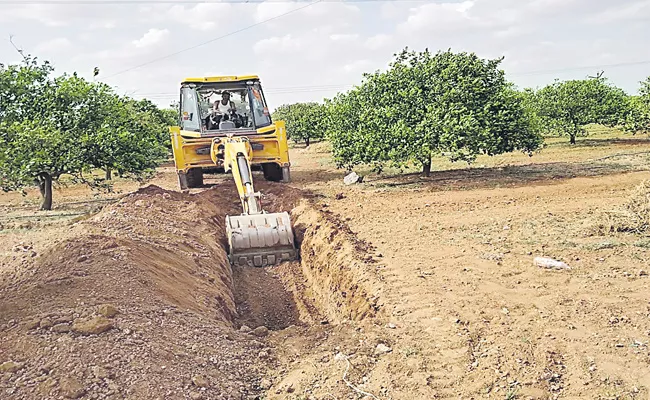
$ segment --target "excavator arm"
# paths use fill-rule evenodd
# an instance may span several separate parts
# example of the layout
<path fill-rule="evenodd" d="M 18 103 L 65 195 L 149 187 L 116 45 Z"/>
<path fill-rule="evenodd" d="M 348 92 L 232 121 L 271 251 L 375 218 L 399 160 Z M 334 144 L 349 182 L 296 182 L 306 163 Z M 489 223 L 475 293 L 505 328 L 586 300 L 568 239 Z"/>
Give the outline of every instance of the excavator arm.
<path fill-rule="evenodd" d="M 242 203 L 243 214 L 248 215 L 254 215 L 262 213 L 260 197 L 260 193 L 255 193 L 253 183 L 250 162 L 252 155 L 252 148 L 247 137 L 239 137 L 229 136 L 224 139 L 214 139 L 211 148 L 212 159 L 215 163 L 221 153 L 223 156 L 225 173 L 231 171 Z"/>
<path fill-rule="evenodd" d="M 263 210 L 261 204 L 261 194 L 254 190 L 252 173 L 250 163 L 252 156 L 252 148 L 247 137 L 235 137 L 231 135 L 225 138 L 214 138 L 211 147 L 211 156 L 214 162 L 222 157 L 226 173 L 231 171 L 241 200 L 243 213 L 238 216 L 226 216 L 226 227 L 230 250 L 229 258 L 232 264 L 261 267 L 295 259 L 297 255 L 290 219 L 287 212 L 277 213 L 268 213 Z"/>

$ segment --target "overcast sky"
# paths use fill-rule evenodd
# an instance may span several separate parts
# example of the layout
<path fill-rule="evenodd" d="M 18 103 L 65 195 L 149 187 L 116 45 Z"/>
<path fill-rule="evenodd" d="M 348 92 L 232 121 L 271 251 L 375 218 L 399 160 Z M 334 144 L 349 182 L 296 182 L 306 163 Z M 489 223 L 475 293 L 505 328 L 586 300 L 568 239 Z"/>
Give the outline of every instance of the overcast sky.
<path fill-rule="evenodd" d="M 305 7 L 309 2 L 268 1 L 254 4 L 213 3 L 148 3 L 144 0 L 127 4 L 113 4 L 119 0 L 103 0 L 103 4 L 86 4 L 86 0 L 54 0 L 73 4 L 46 4 L 46 0 L 33 0 L 27 5 L 11 0 L 0 0 L 0 63 L 15 63 L 21 59 L 8 40 L 13 34 L 15 43 L 27 52 L 52 62 L 59 72 L 76 72 L 91 78 L 94 66 L 100 67 L 99 79 L 116 87 L 120 93 L 149 98 L 164 106 L 177 98 L 178 84 L 184 77 L 228 74 L 257 74 L 261 77 L 271 108 L 289 102 L 324 99 L 360 81 L 362 73 L 385 68 L 394 53 L 406 46 L 416 49 L 472 51 L 483 57 L 505 56 L 503 67 L 511 80 L 521 87 L 536 87 L 559 79 L 582 78 L 603 69 L 612 82 L 631 93 L 636 93 L 639 81 L 650 75 L 650 0 L 531 0 L 413 1 L 408 0 L 339 2 L 327 0 Z M 193 47 L 170 57 L 163 57 Z"/>

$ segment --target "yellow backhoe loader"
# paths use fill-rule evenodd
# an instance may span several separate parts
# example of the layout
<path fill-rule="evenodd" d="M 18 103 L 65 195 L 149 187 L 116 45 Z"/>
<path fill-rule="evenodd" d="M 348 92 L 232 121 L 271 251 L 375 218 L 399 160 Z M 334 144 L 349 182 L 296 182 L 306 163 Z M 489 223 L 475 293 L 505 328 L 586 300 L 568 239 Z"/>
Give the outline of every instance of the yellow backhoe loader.
<path fill-rule="evenodd" d="M 203 171 L 216 171 L 231 172 L 239 194 L 243 211 L 241 215 L 225 217 L 230 261 L 233 265 L 262 267 L 298 258 L 290 217 L 287 212 L 268 213 L 263 210 L 260 193 L 253 190 L 253 167 L 261 169 L 266 180 L 288 182 L 290 178 L 290 166 L 285 125 L 283 121 L 272 121 L 258 76 L 248 75 L 199 78 L 187 78 L 181 83 L 180 104 L 180 126 L 170 127 L 173 154 L 181 190 L 203 186 Z"/>

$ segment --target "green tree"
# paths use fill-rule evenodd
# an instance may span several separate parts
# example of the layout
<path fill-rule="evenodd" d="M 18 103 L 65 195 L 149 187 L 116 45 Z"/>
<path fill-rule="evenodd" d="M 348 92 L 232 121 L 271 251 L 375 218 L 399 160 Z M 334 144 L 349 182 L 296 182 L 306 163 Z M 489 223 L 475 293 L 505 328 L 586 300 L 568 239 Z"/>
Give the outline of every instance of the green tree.
<path fill-rule="evenodd" d="M 600 77 L 581 80 L 558 81 L 539 90 L 535 95 L 539 115 L 549 131 L 569 135 L 571 144 L 575 144 L 577 135 L 586 134 L 585 125 L 594 123 L 612 127 L 617 125 L 625 115 L 627 110 L 626 94 L 623 90 L 609 84 L 606 79 Z"/>
<path fill-rule="evenodd" d="M 41 63 L 27 55 L 20 65 L 0 66 L 0 188 L 6 191 L 21 189 L 36 182 L 43 197 L 42 209 L 49 210 L 52 206 L 52 183 L 65 173 L 71 175 L 74 179 L 96 187 L 101 186 L 111 188 L 92 176 L 92 170 L 96 168 L 105 169 L 109 178 L 111 170 L 115 169 L 136 178 L 146 176 L 166 155 L 163 137 L 168 141 L 168 116 L 149 101 L 137 101 L 117 96 L 109 86 L 101 83 L 88 82 L 75 74 L 52 77 L 52 69 L 48 62 Z"/>
<path fill-rule="evenodd" d="M 40 122 L 26 121 L 22 123 L 12 123 L 0 122 L 0 187 L 5 191 L 18 190 L 36 183 L 38 186 L 43 199 L 41 209 L 50 210 L 52 206 L 52 182 L 57 179 L 63 174 L 78 174 L 84 166 L 82 159 L 82 152 L 75 137 L 68 132 L 62 132 L 51 126 L 44 125 Z"/>
<path fill-rule="evenodd" d="M 325 107 L 321 104 L 314 102 L 307 103 L 298 103 L 283 105 L 277 108 L 273 114 L 273 119 L 278 120 L 284 120 L 286 123 L 288 137 L 296 142 L 304 141 L 306 146 L 310 145 L 311 140 L 323 139 L 326 128 L 324 124 L 325 112 Z"/>
<path fill-rule="evenodd" d="M 628 100 L 629 102 L 629 111 L 625 119 L 624 126 L 626 131 L 634 133 L 646 133 L 650 132 L 650 76 L 644 81 L 640 82 L 641 85 L 638 96 L 630 96 Z"/>
<path fill-rule="evenodd" d="M 0 121 L 7 123 L 19 122 L 30 120 L 42 119 L 49 114 L 51 102 L 46 101 L 52 92 L 53 86 L 50 76 L 54 68 L 47 62 L 40 63 L 36 58 L 25 57 L 23 63 L 16 65 L 5 65 L 0 63 Z"/>
<path fill-rule="evenodd" d="M 432 156 L 443 154 L 452 160 L 472 162 L 478 154 L 494 155 L 519 149 L 530 153 L 541 145 L 541 139 L 531 123 L 521 95 L 505 80 L 504 73 L 498 68 L 502 60 L 484 60 L 471 53 L 440 52 L 433 54 L 428 51 L 415 52 L 406 49 L 397 55 L 387 71 L 367 74 L 359 87 L 328 102 L 329 123 L 328 134 L 332 142 L 335 159 L 339 165 L 350 167 L 358 163 L 373 163 L 379 170 L 386 161 L 397 165 L 413 160 L 421 165 L 424 175 L 430 175 Z M 340 125 L 332 124 L 335 119 Z"/>

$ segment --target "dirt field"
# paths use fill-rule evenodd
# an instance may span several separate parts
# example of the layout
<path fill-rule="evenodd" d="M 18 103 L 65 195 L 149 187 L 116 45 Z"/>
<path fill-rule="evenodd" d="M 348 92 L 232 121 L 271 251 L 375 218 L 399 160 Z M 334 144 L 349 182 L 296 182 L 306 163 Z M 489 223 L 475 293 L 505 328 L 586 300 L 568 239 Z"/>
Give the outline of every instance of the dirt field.
<path fill-rule="evenodd" d="M 231 269 L 225 258 L 224 215 L 239 212 L 233 184 L 222 175 L 211 178 L 206 188 L 178 194 L 172 168 L 165 167 L 144 187 L 116 180 L 116 193 L 95 195 L 86 188 L 73 186 L 56 190 L 54 211 L 37 212 L 37 193 L 0 195 L 0 394 L 7 399 L 255 399 L 461 399 L 650 399 L 650 305 L 648 301 L 650 236 L 609 231 L 610 216 L 624 204 L 635 187 L 650 176 L 650 140 L 646 137 L 622 137 L 609 133 L 580 140 L 574 148 L 557 139 L 532 158 L 519 154 L 480 158 L 472 168 L 439 160 L 430 179 L 414 174 L 382 176 L 367 174 L 362 184 L 346 186 L 341 182 L 344 172 L 333 168 L 325 144 L 292 149 L 293 183 L 285 185 L 257 182 L 269 211 L 291 211 L 302 260 L 267 269 Z M 540 255 L 567 262 L 571 270 L 543 270 L 532 263 Z"/>

